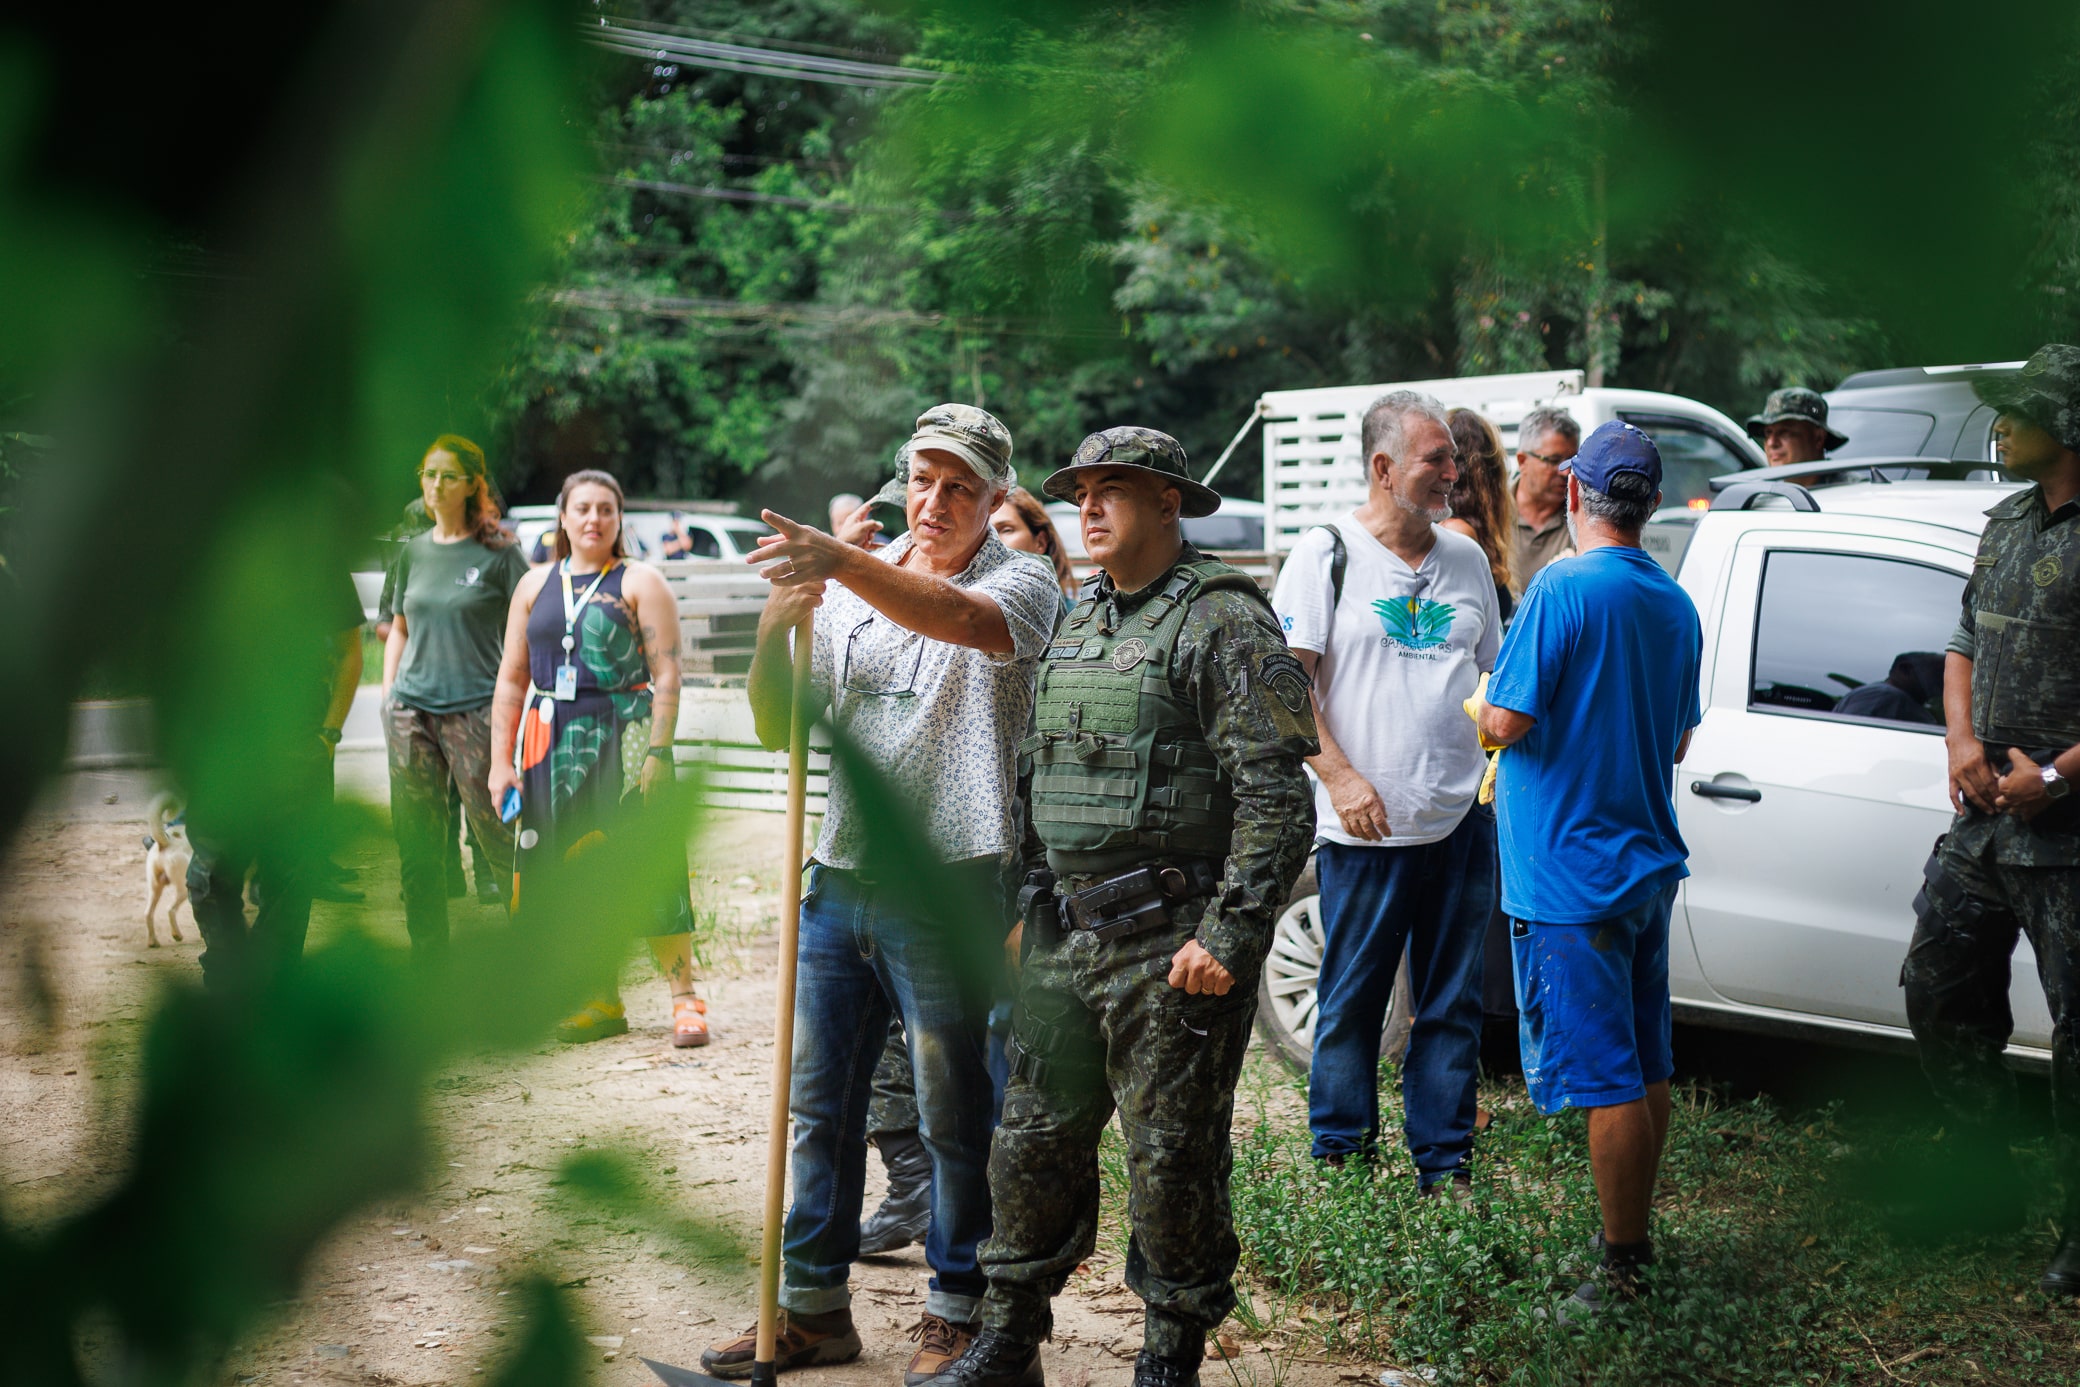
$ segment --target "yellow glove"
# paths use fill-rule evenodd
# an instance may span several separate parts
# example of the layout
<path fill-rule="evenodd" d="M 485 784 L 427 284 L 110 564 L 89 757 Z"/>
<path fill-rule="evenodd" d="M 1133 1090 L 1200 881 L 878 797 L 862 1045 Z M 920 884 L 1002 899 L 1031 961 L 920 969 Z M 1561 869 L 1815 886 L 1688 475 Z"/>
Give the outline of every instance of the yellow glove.
<path fill-rule="evenodd" d="M 1480 676 L 1475 693 L 1461 705 L 1475 724 L 1477 737 L 1482 750 L 1490 753 L 1485 771 L 1477 792 L 1477 802 L 1484 805 L 1494 802 L 1500 752 L 1504 749 L 1501 745 L 1492 743 L 1481 728 L 1481 713 L 1485 706 L 1485 695 L 1490 676 L 1484 672 Z"/>
<path fill-rule="evenodd" d="M 1475 693 L 1461 705 L 1475 724 L 1478 741 L 1483 751 L 1493 753 L 1501 751 L 1505 744 L 1492 742 L 1481 726 L 1481 711 L 1486 705 L 1485 695 L 1491 675 L 1484 672 L 1480 676 Z"/>

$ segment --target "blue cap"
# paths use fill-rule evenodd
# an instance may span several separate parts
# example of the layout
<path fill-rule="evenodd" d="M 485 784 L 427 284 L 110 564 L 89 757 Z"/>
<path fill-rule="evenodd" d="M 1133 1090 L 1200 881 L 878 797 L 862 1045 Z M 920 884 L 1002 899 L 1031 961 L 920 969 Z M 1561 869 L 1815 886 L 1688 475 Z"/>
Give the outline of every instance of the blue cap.
<path fill-rule="evenodd" d="M 1582 441 L 1578 453 L 1566 466 L 1582 485 L 1600 493 L 1609 494 L 1611 481 L 1618 475 L 1629 472 L 1643 476 L 1658 489 L 1664 474 L 1657 445 L 1649 435 L 1632 424 L 1621 421 L 1611 421 L 1599 426 Z"/>

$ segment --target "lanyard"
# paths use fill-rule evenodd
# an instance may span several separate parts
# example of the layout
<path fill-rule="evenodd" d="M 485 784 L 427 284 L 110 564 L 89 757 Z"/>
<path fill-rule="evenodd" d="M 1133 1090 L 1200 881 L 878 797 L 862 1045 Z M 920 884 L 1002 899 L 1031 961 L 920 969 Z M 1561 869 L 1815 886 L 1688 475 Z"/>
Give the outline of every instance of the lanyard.
<path fill-rule="evenodd" d="M 577 621 L 584 607 L 593 597 L 606 577 L 615 567 L 616 560 L 610 560 L 580 597 L 573 601 L 573 586 L 570 573 L 570 562 L 568 557 L 559 564 L 564 608 L 565 633 L 561 641 L 567 662 L 575 646 L 574 632 Z"/>

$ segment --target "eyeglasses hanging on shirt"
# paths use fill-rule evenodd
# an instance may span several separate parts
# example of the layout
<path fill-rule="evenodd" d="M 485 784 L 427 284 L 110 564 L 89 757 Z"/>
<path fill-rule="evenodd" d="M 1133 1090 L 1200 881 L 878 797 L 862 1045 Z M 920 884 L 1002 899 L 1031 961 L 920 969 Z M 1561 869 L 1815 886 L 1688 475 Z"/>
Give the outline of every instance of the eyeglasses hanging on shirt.
<path fill-rule="evenodd" d="M 847 692 L 879 697 L 914 697 L 926 638 L 877 617 L 870 617 L 853 628 L 846 638 L 843 689 Z M 874 634 L 877 624 L 885 626 L 888 630 Z M 891 639 L 891 633 L 900 633 L 900 640 Z"/>

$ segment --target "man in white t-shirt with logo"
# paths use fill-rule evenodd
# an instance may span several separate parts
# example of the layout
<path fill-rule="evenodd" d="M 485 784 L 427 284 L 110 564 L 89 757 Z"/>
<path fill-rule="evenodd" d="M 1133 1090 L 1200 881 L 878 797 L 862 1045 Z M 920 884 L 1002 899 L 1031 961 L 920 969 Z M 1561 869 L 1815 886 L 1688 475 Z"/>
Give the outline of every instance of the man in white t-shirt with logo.
<path fill-rule="evenodd" d="M 1441 404 L 1427 395 L 1397 390 L 1371 404 L 1361 426 L 1369 498 L 1347 518 L 1304 534 L 1280 573 L 1273 599 L 1290 645 L 1311 675 L 1322 753 L 1310 761 L 1317 775 L 1318 873 L 1326 933 L 1308 1098 L 1313 1155 L 1334 1165 L 1375 1156 L 1379 1122 L 1377 1081 L 1380 1035 L 1404 947 L 1409 956 L 1416 1017 L 1403 1074 L 1406 1136 L 1424 1194 L 1470 1199 L 1484 932 L 1497 892 L 1496 828 L 1492 809 L 1475 803 L 1486 760 L 1461 706 L 1496 658 L 1502 630 L 1494 584 L 1483 551 L 1474 541 L 1442 528 L 1458 466 Z"/>

